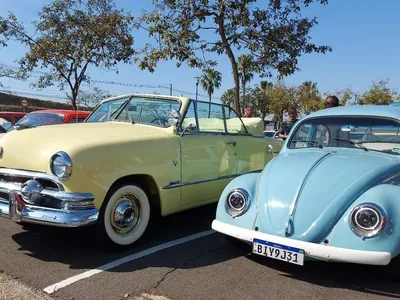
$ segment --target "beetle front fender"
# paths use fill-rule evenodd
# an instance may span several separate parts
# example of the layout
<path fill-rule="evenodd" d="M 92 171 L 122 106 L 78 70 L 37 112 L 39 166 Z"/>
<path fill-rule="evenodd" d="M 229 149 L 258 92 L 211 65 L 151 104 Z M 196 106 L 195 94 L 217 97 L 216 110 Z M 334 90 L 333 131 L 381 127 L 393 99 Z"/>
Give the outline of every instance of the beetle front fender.
<path fill-rule="evenodd" d="M 381 251 L 391 252 L 392 257 L 399 255 L 400 249 L 400 187 L 398 186 L 387 184 L 381 184 L 370 189 L 361 195 L 347 210 L 327 238 L 329 241 L 329 245 L 337 247 L 349 248 L 358 250 Z M 379 235 L 375 237 L 363 239 L 352 232 L 350 224 L 350 215 L 352 210 L 359 205 L 367 202 L 375 204 L 381 207 L 387 216 L 386 225 Z"/>
<path fill-rule="evenodd" d="M 222 193 L 218 202 L 216 214 L 216 219 L 222 222 L 233 225 L 249 229 L 253 229 L 253 228 L 257 214 L 257 189 L 260 173 L 252 173 L 239 176 L 232 180 L 224 189 Z M 245 213 L 237 217 L 233 217 L 229 215 L 225 208 L 226 199 L 230 191 L 236 188 L 240 188 L 244 189 L 248 192 L 250 200 L 250 205 Z"/>

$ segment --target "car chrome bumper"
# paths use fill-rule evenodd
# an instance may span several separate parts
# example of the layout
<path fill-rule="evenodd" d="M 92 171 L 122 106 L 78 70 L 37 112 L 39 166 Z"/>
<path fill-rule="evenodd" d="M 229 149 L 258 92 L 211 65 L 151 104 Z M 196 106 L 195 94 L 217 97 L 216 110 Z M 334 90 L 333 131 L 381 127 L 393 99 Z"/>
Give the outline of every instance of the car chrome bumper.
<path fill-rule="evenodd" d="M 79 227 L 89 225 L 97 222 L 99 210 L 94 208 L 92 209 L 76 209 L 72 210 L 51 208 L 32 205 L 25 203 L 17 191 L 5 190 L 4 187 L 0 187 L 0 189 L 3 193 L 7 192 L 9 196 L 9 200 L 7 201 L 0 199 L 0 216 L 9 218 L 15 222 L 33 223 L 52 226 L 63 227 Z M 79 201 L 89 200 L 93 200 L 93 196 L 87 198 L 89 194 L 68 193 L 64 192 L 57 192 L 57 196 L 61 199 L 67 199 L 73 201 L 73 199 L 79 199 Z"/>
<path fill-rule="evenodd" d="M 212 229 L 219 232 L 247 242 L 252 243 L 254 238 L 258 238 L 264 240 L 302 249 L 305 251 L 305 255 L 311 257 L 327 261 L 343 262 L 352 263 L 372 265 L 388 265 L 392 258 L 390 252 L 364 251 L 328 246 L 307 242 L 267 234 L 252 230 L 246 229 L 214 220 L 212 223 Z"/>

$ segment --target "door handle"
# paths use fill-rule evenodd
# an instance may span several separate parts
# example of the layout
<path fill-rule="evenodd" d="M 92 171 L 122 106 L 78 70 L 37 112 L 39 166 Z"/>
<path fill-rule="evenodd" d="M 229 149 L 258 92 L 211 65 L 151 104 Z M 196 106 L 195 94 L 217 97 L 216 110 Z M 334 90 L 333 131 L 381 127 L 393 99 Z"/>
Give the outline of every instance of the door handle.
<path fill-rule="evenodd" d="M 230 141 L 226 143 L 229 145 L 233 145 L 233 147 L 235 147 L 237 143 L 236 141 Z"/>

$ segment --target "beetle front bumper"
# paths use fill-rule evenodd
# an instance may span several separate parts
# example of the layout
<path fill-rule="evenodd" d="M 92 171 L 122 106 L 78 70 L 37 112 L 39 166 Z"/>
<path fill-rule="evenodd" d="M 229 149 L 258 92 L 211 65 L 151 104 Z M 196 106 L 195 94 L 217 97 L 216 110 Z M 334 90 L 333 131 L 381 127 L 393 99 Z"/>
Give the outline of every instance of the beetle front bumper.
<path fill-rule="evenodd" d="M 0 192 L 9 194 L 7 200 L 0 198 L 0 216 L 10 218 L 13 222 L 32 223 L 61 227 L 79 227 L 92 224 L 96 222 L 98 217 L 98 209 L 93 208 L 89 209 L 62 209 L 39 206 L 28 204 L 24 202 L 19 192 L 10 190 L 5 190 L 0 187 Z M 91 201 L 93 200 L 92 196 L 88 197 L 89 194 L 82 194 L 61 192 L 57 192 L 57 196 L 61 199 L 68 199 L 71 203 L 75 200 L 82 201 Z"/>
<path fill-rule="evenodd" d="M 329 246 L 291 239 L 272 235 L 227 224 L 217 220 L 212 221 L 212 229 L 219 232 L 252 244 L 253 239 L 260 239 L 268 241 L 272 243 L 277 243 L 291 247 L 295 247 L 304 250 L 306 256 L 322 260 L 329 261 L 353 263 L 371 265 L 388 265 L 392 258 L 390 252 L 366 251 L 349 249 Z"/>

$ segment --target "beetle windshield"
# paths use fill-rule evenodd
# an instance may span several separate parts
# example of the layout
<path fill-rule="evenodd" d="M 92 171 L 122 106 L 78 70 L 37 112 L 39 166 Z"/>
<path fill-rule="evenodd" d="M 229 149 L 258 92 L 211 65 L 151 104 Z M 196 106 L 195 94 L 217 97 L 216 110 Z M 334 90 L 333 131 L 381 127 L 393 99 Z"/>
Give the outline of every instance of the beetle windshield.
<path fill-rule="evenodd" d="M 386 118 L 369 116 L 336 116 L 334 117 L 322 117 L 310 119 L 299 123 L 293 130 L 295 130 L 288 142 L 288 148 L 293 149 L 312 147 L 342 147 L 359 148 L 366 151 L 371 150 L 386 152 L 392 154 L 400 154 L 400 123 L 396 120 Z"/>
<path fill-rule="evenodd" d="M 34 127 L 44 125 L 60 124 L 64 121 L 64 116 L 59 114 L 51 113 L 28 113 L 12 127 L 9 128 L 8 131 L 12 131 L 13 130 L 17 127 Z"/>
<path fill-rule="evenodd" d="M 167 127 L 171 125 L 168 122 L 169 115 L 172 110 L 179 111 L 181 103 L 179 101 L 172 99 L 166 99 L 153 97 L 133 96 L 134 97 L 129 97 L 117 99 L 105 102 L 99 105 L 87 119 L 86 122 L 94 122 L 117 121 L 137 123 L 147 124 L 156 126 Z"/>

